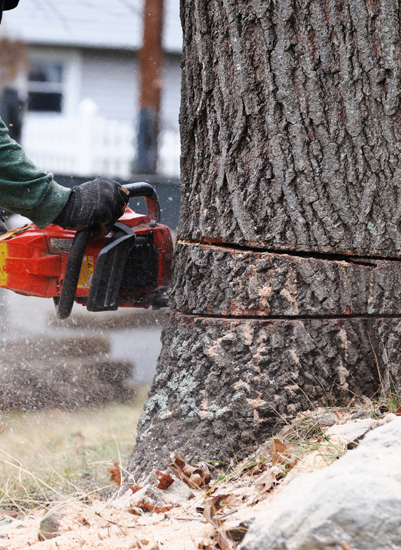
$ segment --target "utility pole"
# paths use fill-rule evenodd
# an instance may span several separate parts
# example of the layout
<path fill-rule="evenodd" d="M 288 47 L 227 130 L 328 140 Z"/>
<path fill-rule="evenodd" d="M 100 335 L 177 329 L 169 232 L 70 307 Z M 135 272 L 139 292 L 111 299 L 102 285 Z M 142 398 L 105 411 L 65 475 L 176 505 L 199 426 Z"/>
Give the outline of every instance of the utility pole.
<path fill-rule="evenodd" d="M 140 107 L 138 119 L 137 142 L 137 153 L 135 167 L 135 173 L 152 174 L 156 173 L 160 106 L 162 83 L 162 77 L 161 73 L 163 63 L 162 40 L 163 18 L 163 6 L 164 0 L 145 0 L 143 19 L 143 42 L 140 54 Z"/>

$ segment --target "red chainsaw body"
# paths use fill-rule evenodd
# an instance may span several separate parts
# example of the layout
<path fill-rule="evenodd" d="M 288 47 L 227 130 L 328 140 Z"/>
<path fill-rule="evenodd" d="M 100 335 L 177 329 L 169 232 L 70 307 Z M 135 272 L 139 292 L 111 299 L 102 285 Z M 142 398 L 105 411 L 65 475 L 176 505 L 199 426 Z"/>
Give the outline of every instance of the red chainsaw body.
<path fill-rule="evenodd" d="M 0 286 L 28 296 L 47 297 L 60 297 L 69 254 L 76 231 L 65 230 L 56 225 L 50 225 L 41 230 L 32 223 L 0 235 Z M 131 228 L 137 236 L 145 236 L 151 231 L 156 260 L 156 272 L 152 285 L 143 286 L 125 294 L 118 306 L 145 307 L 152 304 L 152 298 L 156 288 L 165 288 L 169 286 L 171 277 L 171 263 L 173 248 L 170 230 L 167 226 L 153 222 L 149 216 L 135 213 L 128 206 L 119 222 Z M 110 233 L 104 237 L 95 239 L 91 238 L 86 248 L 76 292 L 76 301 L 85 305 L 90 289 L 92 276 L 98 255 L 107 244 L 114 233 Z"/>

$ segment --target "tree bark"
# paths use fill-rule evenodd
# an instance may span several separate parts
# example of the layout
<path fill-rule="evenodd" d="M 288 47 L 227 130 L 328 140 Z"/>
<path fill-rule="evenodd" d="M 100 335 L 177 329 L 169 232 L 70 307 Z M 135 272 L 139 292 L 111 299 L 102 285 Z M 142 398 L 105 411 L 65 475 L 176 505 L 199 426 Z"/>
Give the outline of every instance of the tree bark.
<path fill-rule="evenodd" d="M 401 216 L 401 81 L 400 0 L 198 0 L 180 2 L 184 37 L 181 116 L 182 170 L 182 203 L 171 300 L 173 312 L 165 333 L 157 374 L 139 428 L 138 442 L 128 468 L 142 474 L 175 451 L 192 460 L 200 457 L 227 460 L 250 451 L 299 410 L 361 395 L 373 395 L 380 387 L 378 369 L 395 388 L 400 388 L 399 355 Z"/>
<path fill-rule="evenodd" d="M 382 383 L 385 389 L 391 384 L 397 394 L 401 389 L 401 319 L 369 319 L 251 320 L 215 319 L 173 314 L 165 328 L 158 371 L 138 426 L 138 439 L 128 466 L 136 479 L 154 467 L 166 467 L 176 451 L 189 462 L 208 459 L 230 462 L 245 457 L 299 412 L 313 409 L 316 403 L 325 406 L 348 404 L 352 396 L 361 398 L 376 392 Z"/>
<path fill-rule="evenodd" d="M 182 138 L 182 197 L 180 235 L 182 239 L 214 240 L 279 250 L 298 250 L 390 256 L 399 257 L 401 206 L 400 138 L 401 120 L 399 111 L 401 58 L 399 1 L 337 0 L 311 0 L 298 3 L 288 0 L 274 2 L 233 0 L 182 2 L 182 16 L 185 40 L 181 116 Z"/>
<path fill-rule="evenodd" d="M 401 275 L 400 262 L 349 257 L 338 260 L 334 260 L 247 250 L 240 250 L 233 248 L 181 242 L 176 246 L 172 291 L 169 299 L 172 309 L 189 314 L 226 316 L 293 317 L 363 315 L 388 316 L 400 314 L 401 292 Z"/>

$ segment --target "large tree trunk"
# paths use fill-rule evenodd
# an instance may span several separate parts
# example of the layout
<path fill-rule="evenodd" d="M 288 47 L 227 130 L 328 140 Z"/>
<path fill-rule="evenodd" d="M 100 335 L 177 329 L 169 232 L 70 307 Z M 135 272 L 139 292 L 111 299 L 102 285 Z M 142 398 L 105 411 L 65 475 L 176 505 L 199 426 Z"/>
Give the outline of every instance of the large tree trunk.
<path fill-rule="evenodd" d="M 158 370 L 140 425 L 138 442 L 128 466 L 133 471 L 144 472 L 176 451 L 191 459 L 198 457 L 226 460 L 249 451 L 294 413 L 315 403 L 324 404 L 378 391 L 380 368 L 382 380 L 401 391 L 400 289 L 401 219 L 401 54 L 399 0 L 197 0 L 181 2 L 184 43 L 181 121 L 182 159 L 182 203 L 171 306 L 174 310 L 165 332 Z"/>

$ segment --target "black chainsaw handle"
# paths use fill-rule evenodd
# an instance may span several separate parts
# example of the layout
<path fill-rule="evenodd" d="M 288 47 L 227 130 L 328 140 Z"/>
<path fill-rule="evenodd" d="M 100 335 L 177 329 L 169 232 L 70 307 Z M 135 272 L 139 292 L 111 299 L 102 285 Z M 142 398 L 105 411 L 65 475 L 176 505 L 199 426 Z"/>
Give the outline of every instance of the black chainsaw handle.
<path fill-rule="evenodd" d="M 74 302 L 82 264 L 83 257 L 94 227 L 88 227 L 76 232 L 68 258 L 66 269 L 59 301 L 55 300 L 56 304 L 57 318 L 63 320 L 68 318 L 72 310 Z"/>
<path fill-rule="evenodd" d="M 65 320 L 71 313 L 75 298 L 83 258 L 92 232 L 95 227 L 89 227 L 76 232 L 69 255 L 68 259 L 60 297 L 55 299 L 57 315 L 58 319 Z M 156 222 L 160 222 L 160 206 L 158 196 L 155 189 L 149 184 L 145 182 L 140 182 L 136 183 L 131 183 L 124 186 L 128 191 L 130 198 L 140 197 L 144 197 L 147 205 L 148 216 Z"/>
<path fill-rule="evenodd" d="M 128 190 L 130 198 L 144 197 L 146 203 L 148 216 L 153 220 L 160 223 L 160 208 L 159 199 L 156 191 L 153 186 L 148 183 L 144 182 L 139 182 L 135 183 L 130 183 L 123 186 Z"/>

